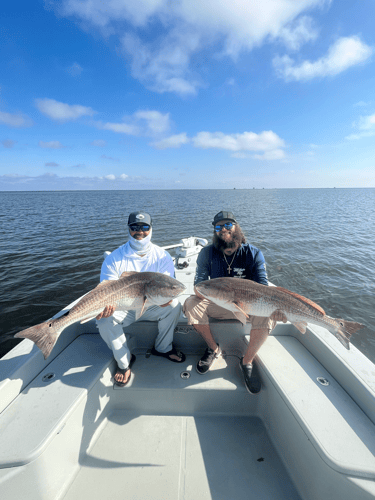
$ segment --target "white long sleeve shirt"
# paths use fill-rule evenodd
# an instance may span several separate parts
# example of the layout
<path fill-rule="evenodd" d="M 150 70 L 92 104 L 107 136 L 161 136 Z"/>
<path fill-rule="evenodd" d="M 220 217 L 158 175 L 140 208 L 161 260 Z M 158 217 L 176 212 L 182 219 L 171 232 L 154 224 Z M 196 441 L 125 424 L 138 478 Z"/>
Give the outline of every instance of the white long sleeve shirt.
<path fill-rule="evenodd" d="M 127 271 L 150 272 L 159 272 L 174 277 L 175 275 L 173 262 L 172 258 L 168 252 L 158 246 L 151 243 L 151 249 L 147 254 L 142 257 L 137 254 L 130 246 L 129 241 L 111 253 L 103 262 L 101 270 L 100 281 L 107 280 L 112 280 L 119 279 L 122 273 Z"/>

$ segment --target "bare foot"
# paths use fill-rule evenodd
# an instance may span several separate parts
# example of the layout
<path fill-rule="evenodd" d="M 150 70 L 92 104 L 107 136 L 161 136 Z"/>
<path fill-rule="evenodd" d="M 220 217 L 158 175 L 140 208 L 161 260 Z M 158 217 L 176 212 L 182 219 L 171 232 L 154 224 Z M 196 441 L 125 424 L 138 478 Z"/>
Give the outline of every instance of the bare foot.
<path fill-rule="evenodd" d="M 114 378 L 116 385 L 123 386 L 127 384 L 129 380 L 131 375 L 131 371 L 129 367 L 125 369 L 122 369 L 118 368 Z"/>
<path fill-rule="evenodd" d="M 170 360 L 174 360 L 178 362 L 182 362 L 180 361 L 183 360 L 183 355 L 180 355 L 170 354 L 169 357 Z"/>

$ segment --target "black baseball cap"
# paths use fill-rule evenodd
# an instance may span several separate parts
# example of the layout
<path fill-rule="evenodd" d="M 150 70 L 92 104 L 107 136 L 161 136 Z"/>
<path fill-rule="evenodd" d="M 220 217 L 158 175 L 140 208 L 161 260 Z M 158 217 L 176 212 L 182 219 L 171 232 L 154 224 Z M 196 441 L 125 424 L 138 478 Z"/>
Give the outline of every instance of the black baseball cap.
<path fill-rule="evenodd" d="M 222 220 L 230 220 L 236 223 L 237 223 L 233 213 L 228 211 L 221 211 L 215 215 L 214 220 L 212 223 L 212 224 L 214 227 L 217 223 L 218 222 Z"/>
<path fill-rule="evenodd" d="M 147 213 L 142 211 L 138 211 L 136 212 L 132 212 L 129 216 L 128 221 L 128 225 L 135 224 L 147 224 L 151 226 L 152 226 L 152 221 L 151 216 Z"/>

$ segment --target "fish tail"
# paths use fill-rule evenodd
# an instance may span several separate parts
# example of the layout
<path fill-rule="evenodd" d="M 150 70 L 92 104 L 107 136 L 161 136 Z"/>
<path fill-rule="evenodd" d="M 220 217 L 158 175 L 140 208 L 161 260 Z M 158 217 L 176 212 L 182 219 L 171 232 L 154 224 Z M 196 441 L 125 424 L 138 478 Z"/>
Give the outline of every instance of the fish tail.
<path fill-rule="evenodd" d="M 336 318 L 335 320 L 338 324 L 338 328 L 335 334 L 336 338 L 343 344 L 346 349 L 350 350 L 349 341 L 351 335 L 361 329 L 364 325 L 356 322 L 348 321 L 342 319 Z"/>
<path fill-rule="evenodd" d="M 60 331 L 55 324 L 56 319 L 51 321 L 42 323 L 24 330 L 14 335 L 15 338 L 24 338 L 29 339 L 34 342 L 37 346 L 42 352 L 45 359 L 49 356 L 59 336 Z"/>

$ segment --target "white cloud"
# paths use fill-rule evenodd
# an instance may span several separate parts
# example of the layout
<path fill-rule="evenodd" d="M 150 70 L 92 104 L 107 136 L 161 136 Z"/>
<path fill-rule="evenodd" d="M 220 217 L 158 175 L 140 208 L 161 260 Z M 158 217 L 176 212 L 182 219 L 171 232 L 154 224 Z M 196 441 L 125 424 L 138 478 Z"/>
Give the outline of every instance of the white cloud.
<path fill-rule="evenodd" d="M 351 37 L 344 37 L 337 40 L 330 48 L 327 55 L 314 62 L 309 61 L 305 61 L 297 65 L 294 60 L 287 55 L 282 57 L 278 56 L 273 59 L 274 67 L 279 77 L 283 78 L 287 81 L 306 81 L 315 78 L 336 75 L 355 65 L 362 63 L 368 59 L 374 50 L 359 39 L 356 35 Z"/>
<path fill-rule="evenodd" d="M 240 152 L 236 152 L 232 154 L 231 153 L 231 157 L 239 159 L 247 159 L 251 158 L 251 155 L 247 153 Z"/>
<path fill-rule="evenodd" d="M 254 155 L 253 158 L 261 160 L 280 160 L 285 158 L 285 153 L 283 150 L 279 149 L 274 149 L 276 150 L 268 151 L 265 152 L 261 155 Z"/>
<path fill-rule="evenodd" d="M 221 132 L 209 133 L 211 132 L 199 132 L 192 140 L 195 147 L 206 149 L 209 148 L 215 148 L 233 151 L 271 151 L 285 147 L 285 141 L 272 131 L 265 131 L 258 134 L 251 132 L 245 132 L 241 134 L 233 134 L 227 135 Z"/>
<path fill-rule="evenodd" d="M 12 147 L 18 142 L 10 139 L 4 139 L 6 140 L 2 140 L 1 143 L 5 148 L 9 149 L 14 148 Z"/>
<path fill-rule="evenodd" d="M 375 114 L 372 114 L 372 115 L 360 117 L 359 125 L 359 129 L 364 130 L 374 129 L 375 127 Z"/>
<path fill-rule="evenodd" d="M 105 147 L 107 144 L 108 143 L 104 140 L 95 140 L 91 142 L 90 145 L 97 147 Z"/>
<path fill-rule="evenodd" d="M 65 147 L 59 142 L 61 141 L 48 141 L 50 142 L 43 141 L 39 141 L 38 145 L 42 148 L 57 149 L 61 149 Z"/>
<path fill-rule="evenodd" d="M 355 102 L 354 107 L 365 107 L 369 105 L 370 104 L 372 103 L 370 102 L 360 101 L 356 103 Z"/>
<path fill-rule="evenodd" d="M 157 135 L 162 134 L 168 131 L 170 127 L 169 113 L 163 114 L 157 111 L 146 111 L 138 111 L 133 115 L 136 120 L 144 121 L 146 129 L 150 135 Z"/>
<path fill-rule="evenodd" d="M 131 125 L 124 123 L 112 123 L 108 122 L 106 123 L 96 122 L 96 126 L 100 129 L 105 130 L 109 130 L 114 132 L 129 135 L 139 135 L 139 127 L 135 126 L 136 125 Z"/>
<path fill-rule="evenodd" d="M 102 179 L 110 181 L 121 180 L 125 180 L 130 177 L 126 174 L 122 174 L 118 177 L 117 178 L 114 174 L 110 174 L 102 177 L 99 177 L 99 179 Z"/>
<path fill-rule="evenodd" d="M 122 51 L 130 60 L 132 75 L 152 90 L 158 92 L 173 92 L 184 96 L 194 94 L 202 84 L 199 77 L 191 72 L 192 60 L 196 54 L 213 47 L 217 54 L 226 55 L 235 59 L 241 51 L 248 51 L 266 42 L 275 40 L 282 41 L 289 47 L 296 49 L 304 42 L 314 39 L 317 34 L 310 17 L 302 14 L 329 4 L 331 0 L 239 0 L 180 0 L 174 3 L 167 0 L 139 0 L 135 2 L 115 0 L 108 0 L 104 5 L 102 0 L 63 0 L 54 4 L 62 15 L 73 16 L 83 22 L 86 28 L 90 25 L 101 30 L 105 36 L 114 35 L 120 40 Z"/>
<path fill-rule="evenodd" d="M 18 128 L 29 127 L 33 125 L 33 123 L 31 119 L 25 115 L 21 113 L 14 114 L 0 111 L 0 123 L 2 123 L 6 125 L 14 128 Z"/>
<path fill-rule="evenodd" d="M 96 112 L 92 108 L 79 105 L 71 105 L 54 100 L 54 99 L 45 98 L 43 99 L 36 99 L 35 104 L 39 111 L 53 120 L 56 120 L 62 122 L 73 121 L 83 116 L 93 116 Z"/>
<path fill-rule="evenodd" d="M 109 123 L 95 122 L 95 124 L 99 129 L 112 131 L 118 133 L 129 135 L 154 137 L 159 136 L 169 131 L 171 125 L 170 120 L 169 113 L 163 114 L 154 110 L 139 110 L 132 115 L 123 117 L 123 122 L 117 123 Z"/>
<path fill-rule="evenodd" d="M 83 69 L 77 62 L 74 62 L 71 66 L 67 68 L 67 72 L 72 76 L 74 77 L 78 76 L 82 73 Z"/>
<path fill-rule="evenodd" d="M 371 131 L 369 131 L 353 134 L 351 134 L 345 137 L 346 140 L 358 140 L 367 137 L 371 137 L 375 136 L 375 130 Z"/>
<path fill-rule="evenodd" d="M 190 139 L 188 138 L 186 133 L 182 133 L 180 134 L 174 135 L 161 140 L 162 141 L 155 142 L 150 144 L 158 149 L 177 148 L 178 148 L 182 145 L 186 144 L 190 142 Z"/>
<path fill-rule="evenodd" d="M 63 14 L 77 16 L 85 21 L 102 28 L 106 27 L 116 20 L 126 20 L 137 26 L 144 26 L 152 15 L 164 7 L 168 0 L 137 0 L 137 2 L 130 2 L 118 0 L 107 0 L 103 9 L 103 0 L 66 0 L 61 2 L 61 10 Z"/>
<path fill-rule="evenodd" d="M 117 158 L 111 157 L 107 155 L 104 154 L 100 156 L 102 157 L 100 158 L 105 159 L 118 162 L 119 161 L 121 161 Z"/>
<path fill-rule="evenodd" d="M 121 40 L 123 53 L 131 58 L 131 66 L 132 76 L 145 84 L 150 89 L 160 93 L 169 92 L 174 92 L 181 95 L 195 94 L 199 84 L 197 80 L 192 78 L 189 73 L 189 64 L 192 54 L 198 49 L 199 37 L 193 33 L 186 34 L 178 31 L 168 34 L 162 42 L 155 44 L 142 42 L 140 38 L 134 35 L 126 34 Z"/>
<path fill-rule="evenodd" d="M 313 21 L 311 17 L 307 16 L 302 16 L 289 25 L 281 28 L 279 32 L 279 38 L 284 41 L 285 45 L 289 48 L 293 50 L 298 50 L 304 42 L 312 41 L 316 39 L 318 35 L 318 31 L 313 25 Z"/>
<path fill-rule="evenodd" d="M 371 137 L 375 135 L 375 114 L 371 114 L 373 115 L 361 116 L 357 122 L 352 125 L 360 131 L 350 135 L 345 138 L 348 140 L 357 140 L 366 137 Z"/>

